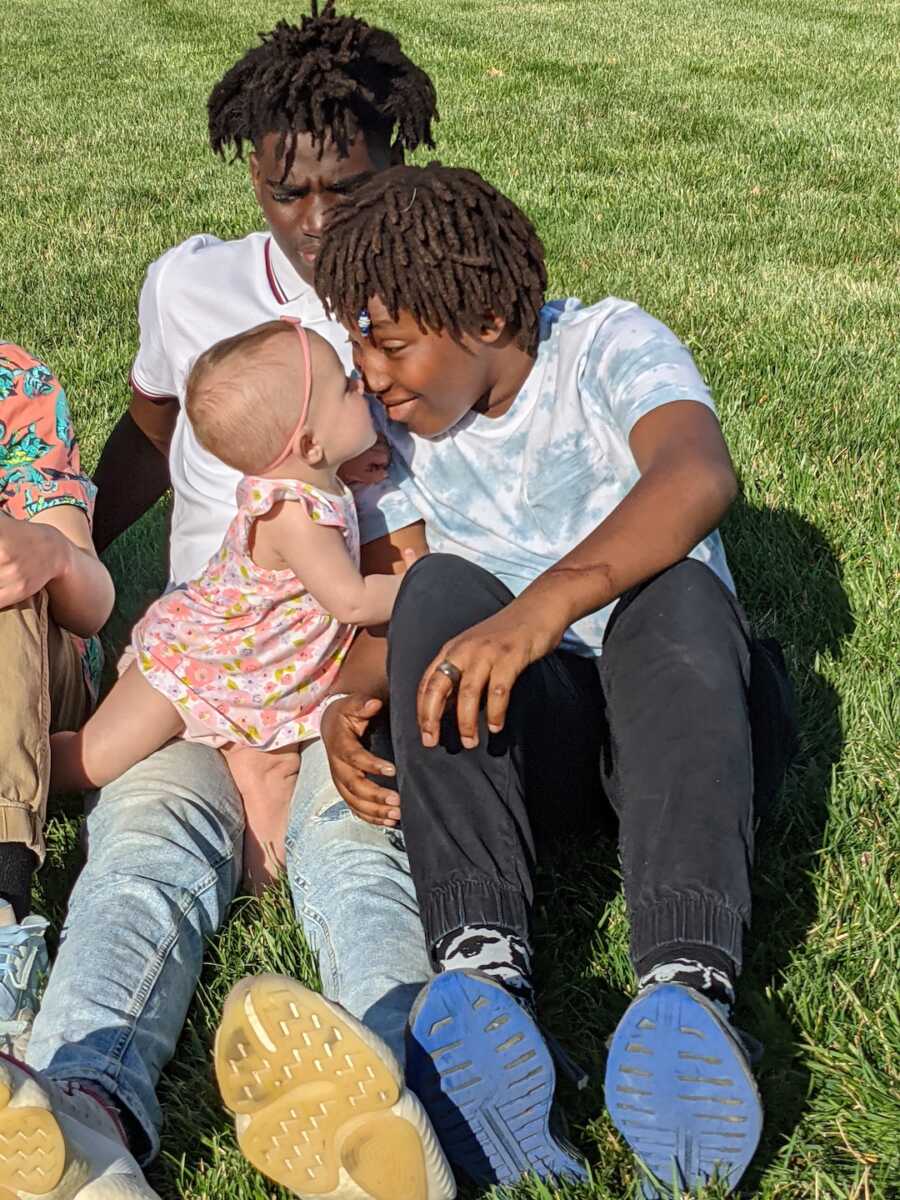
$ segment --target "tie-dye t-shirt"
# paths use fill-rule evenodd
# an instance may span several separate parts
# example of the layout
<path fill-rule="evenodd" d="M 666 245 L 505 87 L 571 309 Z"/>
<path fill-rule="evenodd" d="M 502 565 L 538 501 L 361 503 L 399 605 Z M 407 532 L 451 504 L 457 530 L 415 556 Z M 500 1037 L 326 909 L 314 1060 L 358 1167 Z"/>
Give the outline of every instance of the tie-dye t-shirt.
<path fill-rule="evenodd" d="M 0 513 L 18 520 L 28 520 L 50 508 L 62 505 L 76 505 L 91 521 L 96 488 L 81 468 L 79 451 L 64 390 L 48 367 L 18 346 L 0 341 Z M 93 702 L 97 698 L 103 661 L 99 638 L 82 639 L 71 635 L 79 646 L 86 685 Z"/>
<path fill-rule="evenodd" d="M 435 440 L 419 437 L 398 423 L 384 422 L 393 454 L 389 480 L 356 494 L 364 543 L 423 517 L 431 551 L 457 554 L 492 572 L 516 595 L 580 542 L 608 516 L 640 478 L 627 440 L 636 422 L 653 409 L 674 401 L 693 400 L 713 408 L 711 396 L 687 349 L 669 329 L 633 303 L 610 297 L 589 307 L 574 299 L 547 304 L 542 311 L 540 344 L 533 370 L 509 410 L 497 419 L 473 413 Z M 563 641 L 564 647 L 586 655 L 599 654 L 612 604 L 573 624 Z M 733 589 L 719 533 L 715 532 L 694 548 L 691 555 L 708 565 Z"/>

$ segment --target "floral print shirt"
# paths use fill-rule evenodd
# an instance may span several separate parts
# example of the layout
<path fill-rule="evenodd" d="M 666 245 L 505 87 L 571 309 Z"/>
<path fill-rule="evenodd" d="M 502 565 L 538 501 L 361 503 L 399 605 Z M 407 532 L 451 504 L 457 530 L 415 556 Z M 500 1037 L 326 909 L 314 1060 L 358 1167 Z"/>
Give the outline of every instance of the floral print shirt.
<path fill-rule="evenodd" d="M 49 367 L 17 345 L 0 341 L 0 511 L 17 520 L 28 520 L 50 508 L 61 505 L 75 505 L 92 519 L 96 487 L 81 469 L 80 456 L 65 392 Z M 75 638 L 81 652 L 85 682 L 92 700 L 96 702 L 102 668 L 102 655 L 99 640 L 95 637 L 89 639 Z"/>

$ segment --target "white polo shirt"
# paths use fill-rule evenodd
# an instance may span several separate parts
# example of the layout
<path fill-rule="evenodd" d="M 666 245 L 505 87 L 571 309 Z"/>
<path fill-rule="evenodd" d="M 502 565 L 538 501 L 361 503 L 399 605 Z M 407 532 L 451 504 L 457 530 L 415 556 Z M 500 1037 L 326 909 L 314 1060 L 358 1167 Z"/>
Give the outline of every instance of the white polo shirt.
<path fill-rule="evenodd" d="M 208 234 L 196 235 L 165 253 L 149 267 L 139 301 L 140 346 L 132 370 L 132 383 L 150 397 L 177 397 L 180 408 L 168 458 L 174 495 L 170 553 L 170 583 L 179 584 L 196 574 L 218 548 L 236 509 L 235 492 L 240 475 L 212 456 L 197 442 L 183 406 L 187 376 L 198 355 L 220 340 L 282 315 L 295 317 L 332 343 L 348 371 L 352 368 L 352 350 L 342 325 L 328 319 L 313 288 L 302 281 L 268 233 L 253 233 L 240 240 L 222 241 Z"/>

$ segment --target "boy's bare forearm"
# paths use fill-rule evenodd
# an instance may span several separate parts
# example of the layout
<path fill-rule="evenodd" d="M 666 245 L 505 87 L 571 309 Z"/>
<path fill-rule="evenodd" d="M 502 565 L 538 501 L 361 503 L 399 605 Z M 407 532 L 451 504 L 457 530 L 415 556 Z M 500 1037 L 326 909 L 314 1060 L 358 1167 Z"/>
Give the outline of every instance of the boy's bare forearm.
<path fill-rule="evenodd" d="M 357 693 L 382 700 L 386 702 L 388 698 L 387 669 L 387 645 L 386 628 L 379 629 L 364 629 L 359 631 L 351 646 L 332 691 L 340 693 Z"/>
<path fill-rule="evenodd" d="M 93 528 L 94 542 L 98 552 L 102 552 L 123 532 L 148 511 L 170 486 L 168 458 L 139 427 L 129 412 L 125 412 L 108 438 L 94 475 L 94 481 L 98 489 Z"/>
<path fill-rule="evenodd" d="M 551 641 L 579 619 L 608 605 L 629 590 L 682 559 L 720 523 L 734 498 L 734 479 L 728 470 L 709 469 L 688 460 L 678 464 L 650 468 L 604 522 L 568 554 L 525 589 L 514 603 L 529 612 L 529 619 L 547 623 Z"/>
<path fill-rule="evenodd" d="M 720 524 L 736 494 L 737 484 L 717 419 L 709 409 L 696 402 L 686 401 L 663 406 L 641 419 L 633 429 L 629 443 L 641 476 L 623 500 L 586 538 L 524 590 L 514 603 L 518 617 L 539 631 L 549 650 L 572 623 L 618 599 L 622 594 L 681 560 Z"/>

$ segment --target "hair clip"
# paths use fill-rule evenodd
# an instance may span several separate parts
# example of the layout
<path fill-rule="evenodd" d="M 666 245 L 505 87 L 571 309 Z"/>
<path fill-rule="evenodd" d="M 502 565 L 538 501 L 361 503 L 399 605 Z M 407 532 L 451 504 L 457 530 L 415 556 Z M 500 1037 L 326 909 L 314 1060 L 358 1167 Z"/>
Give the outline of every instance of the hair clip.
<path fill-rule="evenodd" d="M 357 322 L 359 331 L 364 337 L 368 337 L 372 326 L 372 322 L 367 308 L 362 308 L 358 314 Z"/>

